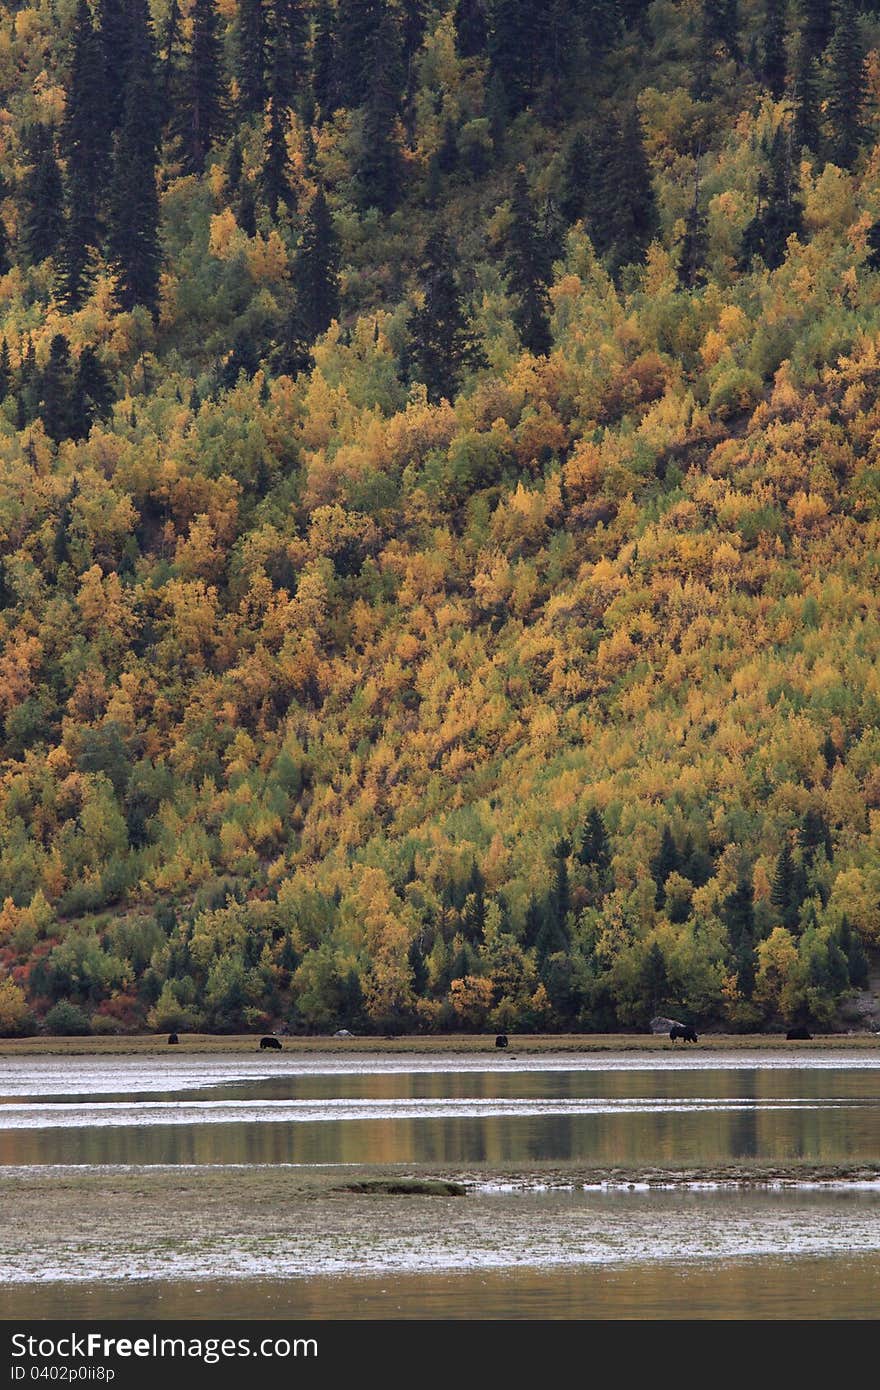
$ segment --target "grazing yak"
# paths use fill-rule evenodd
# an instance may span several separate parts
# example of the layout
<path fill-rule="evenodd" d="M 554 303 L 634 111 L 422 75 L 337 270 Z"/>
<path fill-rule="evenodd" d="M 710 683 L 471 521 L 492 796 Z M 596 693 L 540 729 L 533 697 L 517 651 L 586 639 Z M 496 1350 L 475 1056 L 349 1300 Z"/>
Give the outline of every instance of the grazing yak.
<path fill-rule="evenodd" d="M 282 1045 L 279 1039 L 273 1036 L 263 1036 L 260 1041 L 260 1050 L 271 1049 L 282 1050 Z"/>
<path fill-rule="evenodd" d="M 696 1032 L 692 1026 L 674 1025 L 670 1030 L 669 1037 L 674 1042 L 680 1039 L 689 1042 L 697 1043 L 698 1039 Z"/>
<path fill-rule="evenodd" d="M 495 1040 L 495 1044 L 496 1048 L 504 1048 L 508 1047 L 508 1040 L 507 1036 L 503 1034 L 499 1034 Z"/>
<path fill-rule="evenodd" d="M 789 1029 L 786 1035 L 787 1040 L 794 1040 L 805 1041 L 812 1040 L 812 1035 L 808 1029 L 804 1026 L 800 1026 Z"/>
<path fill-rule="evenodd" d="M 178 1033 L 171 1033 L 167 1040 L 169 1045 L 177 1045 L 179 1042 Z"/>

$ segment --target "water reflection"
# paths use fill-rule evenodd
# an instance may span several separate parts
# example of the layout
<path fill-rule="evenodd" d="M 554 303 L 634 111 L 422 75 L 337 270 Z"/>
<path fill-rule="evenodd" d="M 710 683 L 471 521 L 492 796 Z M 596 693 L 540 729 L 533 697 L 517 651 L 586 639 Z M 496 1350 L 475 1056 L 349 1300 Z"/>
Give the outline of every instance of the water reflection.
<path fill-rule="evenodd" d="M 798 1158 L 828 1163 L 876 1160 L 880 1151 L 880 1087 L 876 1070 L 687 1070 L 656 1068 L 639 1071 L 520 1071 L 278 1075 L 196 1090 L 82 1093 L 49 1106 L 50 1094 L 8 1096 L 0 1111 L 0 1164 L 190 1164 L 359 1163 L 515 1164 L 531 1162 L 578 1161 L 591 1165 L 714 1163 L 744 1159 L 792 1160 Z"/>
<path fill-rule="evenodd" d="M 437 1319 L 875 1319 L 880 1313 L 880 1257 L 874 1254 L 861 1257 L 836 1255 L 800 1259 L 763 1257 L 713 1265 L 710 1278 L 705 1268 L 664 1262 L 638 1266 L 552 1270 L 521 1267 L 507 1271 L 435 1272 L 401 1276 L 276 1280 L 122 1281 L 81 1285 L 61 1284 L 8 1286 L 0 1290 L 0 1319 L 133 1319 Z"/>

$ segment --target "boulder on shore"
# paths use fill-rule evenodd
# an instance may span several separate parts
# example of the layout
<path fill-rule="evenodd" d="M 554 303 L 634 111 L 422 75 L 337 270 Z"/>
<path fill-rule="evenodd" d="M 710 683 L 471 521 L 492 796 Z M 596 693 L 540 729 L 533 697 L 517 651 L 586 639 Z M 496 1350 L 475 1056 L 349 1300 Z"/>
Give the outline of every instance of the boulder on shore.
<path fill-rule="evenodd" d="M 650 1029 L 652 1034 L 667 1035 L 673 1027 L 682 1028 L 686 1026 L 680 1021 L 675 1019 L 663 1017 L 655 1017 L 650 1020 Z"/>

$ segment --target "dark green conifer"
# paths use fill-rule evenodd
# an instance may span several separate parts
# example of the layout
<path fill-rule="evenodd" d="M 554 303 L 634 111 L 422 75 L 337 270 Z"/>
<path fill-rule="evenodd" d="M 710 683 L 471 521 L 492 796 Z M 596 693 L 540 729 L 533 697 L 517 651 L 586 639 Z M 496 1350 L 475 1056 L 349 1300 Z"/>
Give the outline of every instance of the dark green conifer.
<path fill-rule="evenodd" d="M 226 92 L 222 69 L 222 59 L 216 0 L 194 0 L 192 41 L 186 59 L 179 110 L 180 129 L 187 166 L 195 172 L 202 173 L 210 147 L 223 129 L 226 111 Z"/>
<path fill-rule="evenodd" d="M 880 220 L 873 222 L 868 231 L 866 239 L 867 256 L 865 262 L 866 268 L 872 271 L 880 271 Z M 826 759 L 826 763 L 829 767 L 833 767 L 836 756 L 836 750 L 830 736 L 826 735 L 826 748 L 822 748 Z M 829 754 L 833 760 L 828 761 Z M 829 742 L 830 747 L 826 753 Z"/>
<path fill-rule="evenodd" d="M 611 845 L 603 817 L 597 808 L 593 807 L 588 814 L 585 824 L 580 846 L 577 857 L 582 865 L 594 868 L 602 881 L 609 872 L 611 861 Z"/>
<path fill-rule="evenodd" d="M 312 50 L 312 93 L 321 121 L 326 120 L 332 113 L 336 88 L 335 24 L 335 11 L 329 0 L 317 0 L 315 12 L 313 45 Z"/>
<path fill-rule="evenodd" d="M 661 1012 L 668 999 L 670 985 L 665 957 L 659 943 L 655 941 L 650 946 L 644 960 L 639 979 L 640 990 L 648 1016 L 653 1017 Z"/>
<path fill-rule="evenodd" d="M 69 342 L 65 335 L 57 334 L 51 339 L 48 363 L 42 375 L 40 413 L 47 436 L 57 443 L 69 436 L 72 416 L 72 377 Z"/>
<path fill-rule="evenodd" d="M 657 889 L 655 899 L 658 908 L 663 904 L 665 893 L 665 884 L 671 873 L 679 871 L 680 860 L 677 848 L 669 826 L 665 825 L 662 832 L 660 844 L 657 853 L 650 863 L 651 874 Z"/>
<path fill-rule="evenodd" d="M 10 392 L 13 382 L 10 354 L 7 338 L 4 334 L 0 346 L 0 403 L 2 403 Z"/>
<path fill-rule="evenodd" d="M 563 217 L 568 224 L 572 224 L 586 216 L 596 199 L 596 160 L 591 140 L 585 132 L 578 130 L 569 144 L 564 157 L 559 205 Z"/>
<path fill-rule="evenodd" d="M 489 75 L 497 110 L 495 119 L 513 118 L 526 108 L 534 95 L 538 73 L 538 59 L 543 18 L 542 7 L 534 4 L 532 0 L 491 0 L 490 27 L 488 42 Z"/>
<path fill-rule="evenodd" d="M 390 8 L 384 12 L 370 48 L 369 84 L 363 111 L 363 141 L 357 167 L 359 201 L 362 208 L 377 207 L 382 213 L 390 213 L 397 206 L 401 189 L 401 161 L 396 132 L 396 127 L 402 99 L 403 77 L 399 28 L 395 17 Z"/>
<path fill-rule="evenodd" d="M 235 70 L 238 83 L 238 103 L 241 114 L 246 118 L 262 112 L 268 95 L 267 82 L 267 39 L 263 0 L 240 0 L 239 7 Z"/>
<path fill-rule="evenodd" d="M 835 25 L 828 52 L 828 85 L 826 107 L 828 130 L 828 153 L 832 162 L 844 169 L 851 169 L 856 159 L 864 134 L 863 112 L 866 96 L 865 48 L 861 37 L 858 15 L 851 0 L 838 0 L 835 15 Z"/>
<path fill-rule="evenodd" d="M 796 868 L 790 840 L 786 837 L 776 863 L 771 890 L 771 901 L 778 913 L 781 924 L 790 930 L 797 925 L 800 902 L 797 891 Z"/>
<path fill-rule="evenodd" d="M 74 439 L 86 438 L 96 419 L 104 420 L 109 417 L 114 397 L 112 386 L 107 372 L 100 360 L 94 347 L 86 345 L 81 352 L 71 391 L 71 410 L 70 433 Z"/>
<path fill-rule="evenodd" d="M 103 57 L 104 79 L 110 125 L 113 130 L 121 123 L 125 102 L 125 91 L 131 54 L 132 40 L 131 16 L 128 0 L 97 0 L 98 29 Z"/>
<path fill-rule="evenodd" d="M 389 17 L 388 0 L 339 0 L 336 12 L 335 41 L 335 67 L 334 90 L 329 109 L 340 107 L 352 108 L 364 104 L 371 90 L 377 37 L 380 27 Z M 395 52 L 399 62 L 399 46 L 395 40 Z"/>
<path fill-rule="evenodd" d="M 73 38 L 73 54 L 64 120 L 61 130 L 61 148 L 66 164 L 66 215 L 58 255 L 57 293 L 62 304 L 71 309 L 80 307 L 86 296 L 92 276 L 93 259 L 102 243 L 101 206 L 106 186 L 112 135 L 103 50 L 86 0 L 79 0 Z"/>
<path fill-rule="evenodd" d="M 775 100 L 780 100 L 785 90 L 787 69 L 786 38 L 786 16 L 788 0 L 765 0 L 765 5 L 762 29 L 761 58 L 761 72 L 768 89 Z"/>
<path fill-rule="evenodd" d="M 744 231 L 741 252 L 741 263 L 747 268 L 756 256 L 760 256 L 768 268 L 775 269 L 782 264 L 786 254 L 788 238 L 793 234 L 800 235 L 803 229 L 803 209 L 799 194 L 799 186 L 791 155 L 791 141 L 784 126 L 780 125 L 774 133 L 768 154 L 768 171 L 759 178 L 757 207 L 755 215 Z"/>
<path fill-rule="evenodd" d="M 308 29 L 305 0 L 272 0 L 269 30 L 272 49 L 272 98 L 280 107 L 290 111 L 297 105 L 299 97 L 305 92 L 305 54 Z"/>
<path fill-rule="evenodd" d="M 296 205 L 290 178 L 290 165 L 286 138 L 287 120 L 287 109 L 273 96 L 269 102 L 265 134 L 264 157 L 260 179 L 260 184 L 263 200 L 272 218 L 277 219 L 281 203 L 291 210 Z"/>
<path fill-rule="evenodd" d="M 52 131 L 46 126 L 38 125 L 30 131 L 30 151 L 31 167 L 24 181 L 22 192 L 24 207 L 22 238 L 24 250 L 31 263 L 36 264 L 55 254 L 61 242 L 64 230 L 63 189 L 60 171 L 55 155 Z"/>
<path fill-rule="evenodd" d="M 140 303 L 155 312 L 157 306 L 161 253 L 159 239 L 159 201 L 156 175 L 160 129 L 155 47 L 151 16 L 145 0 L 131 0 L 131 52 L 122 122 L 116 141 L 108 213 L 108 248 L 117 279 L 117 299 L 125 311 Z"/>
<path fill-rule="evenodd" d="M 293 268 L 293 283 L 299 332 L 309 343 L 313 343 L 340 313 L 339 284 L 340 245 L 323 191 L 320 187 L 306 214 L 302 236 Z"/>
<path fill-rule="evenodd" d="M 512 202 L 512 216 L 507 238 L 505 265 L 508 289 L 514 300 L 513 319 L 523 345 L 532 353 L 546 356 L 552 344 L 549 322 L 550 303 L 547 287 L 553 274 L 547 246 L 540 232 L 529 192 L 524 169 L 520 167 L 516 174 Z"/>
<path fill-rule="evenodd" d="M 414 368 L 415 379 L 425 383 L 430 401 L 454 400 L 466 370 L 485 364 L 484 355 L 464 313 L 454 271 L 457 261 L 452 245 L 444 232 L 438 229 L 428 240 L 420 273 L 423 303 L 410 314 L 410 355 Z"/>
<path fill-rule="evenodd" d="M 615 157 L 605 162 L 602 172 L 600 195 L 605 205 L 604 216 L 611 234 L 608 252 L 612 271 L 616 274 L 627 264 L 643 261 L 648 245 L 656 234 L 658 220 L 651 176 L 644 149 L 638 115 L 635 107 L 630 107 L 621 126 Z"/>
<path fill-rule="evenodd" d="M 792 137 L 794 148 L 798 151 L 805 148 L 812 151 L 818 150 L 820 141 L 819 119 L 820 101 L 817 61 L 802 35 L 799 41 L 795 56 L 792 78 L 792 99 L 794 110 Z"/>
<path fill-rule="evenodd" d="M 830 40 L 834 28 L 833 11 L 833 0 L 800 0 L 801 21 L 800 32 L 807 51 L 812 58 L 819 59 L 824 52 Z"/>
<path fill-rule="evenodd" d="M 685 221 L 684 232 L 679 243 L 678 279 L 683 289 L 694 290 L 705 277 L 705 262 L 708 245 L 708 228 L 706 214 L 700 203 L 699 178 L 695 182 L 693 199 Z"/>
<path fill-rule="evenodd" d="M 180 43 L 181 19 L 179 0 L 170 0 L 161 49 L 161 77 L 160 84 L 165 104 L 170 104 L 178 73 L 177 51 Z"/>
<path fill-rule="evenodd" d="M 0 276 L 7 275 L 12 265 L 9 237 L 5 222 L 0 217 Z"/>
<path fill-rule="evenodd" d="M 454 21 L 458 53 L 463 58 L 481 57 L 486 53 L 488 38 L 488 0 L 457 0 L 454 12 Z"/>

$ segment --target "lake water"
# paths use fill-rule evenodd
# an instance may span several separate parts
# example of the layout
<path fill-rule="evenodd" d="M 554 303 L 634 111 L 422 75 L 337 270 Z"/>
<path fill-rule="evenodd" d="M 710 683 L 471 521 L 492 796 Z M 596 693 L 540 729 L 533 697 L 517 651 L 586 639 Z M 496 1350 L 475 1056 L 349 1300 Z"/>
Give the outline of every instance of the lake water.
<path fill-rule="evenodd" d="M 829 1165 L 880 1161 L 880 1054 L 803 1052 L 793 1061 L 776 1053 L 534 1057 L 186 1056 L 5 1059 L 0 1068 L 0 1316 L 247 1317 L 649 1317 L 703 1316 L 876 1317 L 880 1309 L 880 1182 L 759 1189 L 702 1184 L 668 1190 L 571 1181 L 571 1170 L 811 1163 Z M 348 1166 L 360 1177 L 379 1170 L 457 1173 L 473 1184 L 463 1199 L 342 1193 Z"/>

